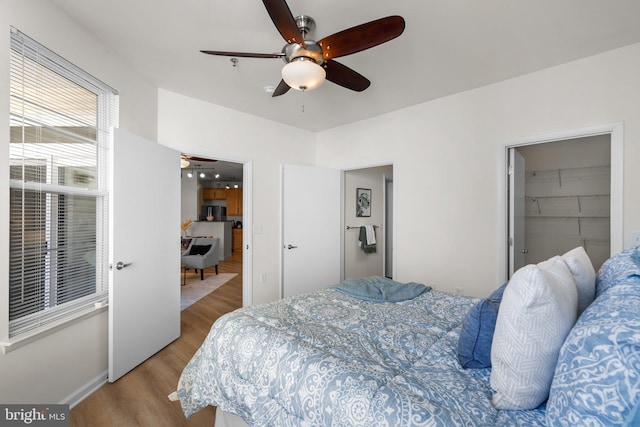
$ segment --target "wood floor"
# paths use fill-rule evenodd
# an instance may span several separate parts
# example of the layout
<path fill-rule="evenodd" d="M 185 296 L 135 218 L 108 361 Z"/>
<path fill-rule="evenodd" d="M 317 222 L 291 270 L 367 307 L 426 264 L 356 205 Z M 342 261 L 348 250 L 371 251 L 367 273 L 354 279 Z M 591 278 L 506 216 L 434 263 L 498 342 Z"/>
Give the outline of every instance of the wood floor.
<path fill-rule="evenodd" d="M 214 426 L 215 408 L 208 407 L 195 414 L 188 420 L 184 417 L 179 402 L 171 402 L 166 396 L 175 391 L 181 371 L 201 344 L 214 321 L 222 315 L 242 306 L 242 252 L 234 252 L 232 257 L 219 264 L 219 273 L 239 273 L 236 277 L 183 311 L 181 315 L 181 337 L 172 343 L 114 383 L 106 384 L 76 406 L 70 412 L 70 425 L 79 427 L 92 426 L 100 427 L 123 426 L 129 427 L 140 426 L 205 426 L 210 427 Z M 205 269 L 205 274 L 215 274 L 215 269 Z M 192 270 L 188 275 L 196 275 Z"/>

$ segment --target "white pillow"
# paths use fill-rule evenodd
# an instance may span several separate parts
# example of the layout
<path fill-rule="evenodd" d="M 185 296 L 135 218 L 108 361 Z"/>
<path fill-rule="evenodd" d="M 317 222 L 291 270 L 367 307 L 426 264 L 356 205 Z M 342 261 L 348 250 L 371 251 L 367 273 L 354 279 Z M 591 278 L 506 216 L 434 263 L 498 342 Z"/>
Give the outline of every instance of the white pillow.
<path fill-rule="evenodd" d="M 591 261 L 588 255 L 582 246 L 573 249 L 562 256 L 572 274 L 577 287 L 578 295 L 578 316 L 589 306 L 594 299 L 595 295 L 595 286 L 596 274 Z"/>
<path fill-rule="evenodd" d="M 560 348 L 577 318 L 577 289 L 571 273 L 564 261 L 557 256 L 537 265 L 528 265 L 515 272 L 505 290 L 496 323 L 491 352 L 492 371 L 490 378 L 491 387 L 496 391 L 491 402 L 497 409 L 516 410 L 534 409 L 544 402 L 548 396 Z"/>

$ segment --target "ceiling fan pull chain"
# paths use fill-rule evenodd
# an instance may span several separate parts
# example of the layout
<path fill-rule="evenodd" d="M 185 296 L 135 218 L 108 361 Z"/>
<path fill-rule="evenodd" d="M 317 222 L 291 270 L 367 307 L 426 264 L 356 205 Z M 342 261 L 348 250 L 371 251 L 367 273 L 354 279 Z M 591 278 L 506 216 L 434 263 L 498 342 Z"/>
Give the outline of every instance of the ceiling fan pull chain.
<path fill-rule="evenodd" d="M 303 114 L 305 111 L 304 96 L 306 91 L 303 88 L 302 93 L 302 103 L 301 110 Z"/>

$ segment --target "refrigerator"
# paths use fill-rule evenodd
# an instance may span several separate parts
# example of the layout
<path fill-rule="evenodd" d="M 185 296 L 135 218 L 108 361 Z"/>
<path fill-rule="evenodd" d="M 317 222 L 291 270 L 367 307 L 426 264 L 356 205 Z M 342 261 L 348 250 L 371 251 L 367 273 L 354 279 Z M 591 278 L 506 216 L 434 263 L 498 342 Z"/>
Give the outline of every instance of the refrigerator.
<path fill-rule="evenodd" d="M 219 206 L 216 205 L 212 206 L 202 206 L 202 216 L 205 221 L 207 216 L 213 216 L 215 221 L 226 221 L 227 217 L 226 212 L 226 206 Z"/>

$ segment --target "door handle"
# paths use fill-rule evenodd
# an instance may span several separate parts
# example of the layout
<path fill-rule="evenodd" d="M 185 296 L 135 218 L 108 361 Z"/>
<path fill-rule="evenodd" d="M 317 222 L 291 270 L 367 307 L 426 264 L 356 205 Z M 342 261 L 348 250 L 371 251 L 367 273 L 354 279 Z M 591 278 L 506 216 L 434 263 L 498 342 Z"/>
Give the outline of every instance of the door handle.
<path fill-rule="evenodd" d="M 131 265 L 132 265 L 132 263 L 128 263 L 118 262 L 116 265 L 116 269 L 118 270 L 122 270 L 122 269 L 127 267 Z"/>
<path fill-rule="evenodd" d="M 293 249 L 298 247 L 296 246 L 294 246 L 290 244 L 287 246 L 287 249 Z"/>
<path fill-rule="evenodd" d="M 528 250 L 527 249 L 523 249 L 522 248 L 521 253 L 526 254 L 528 253 Z"/>

